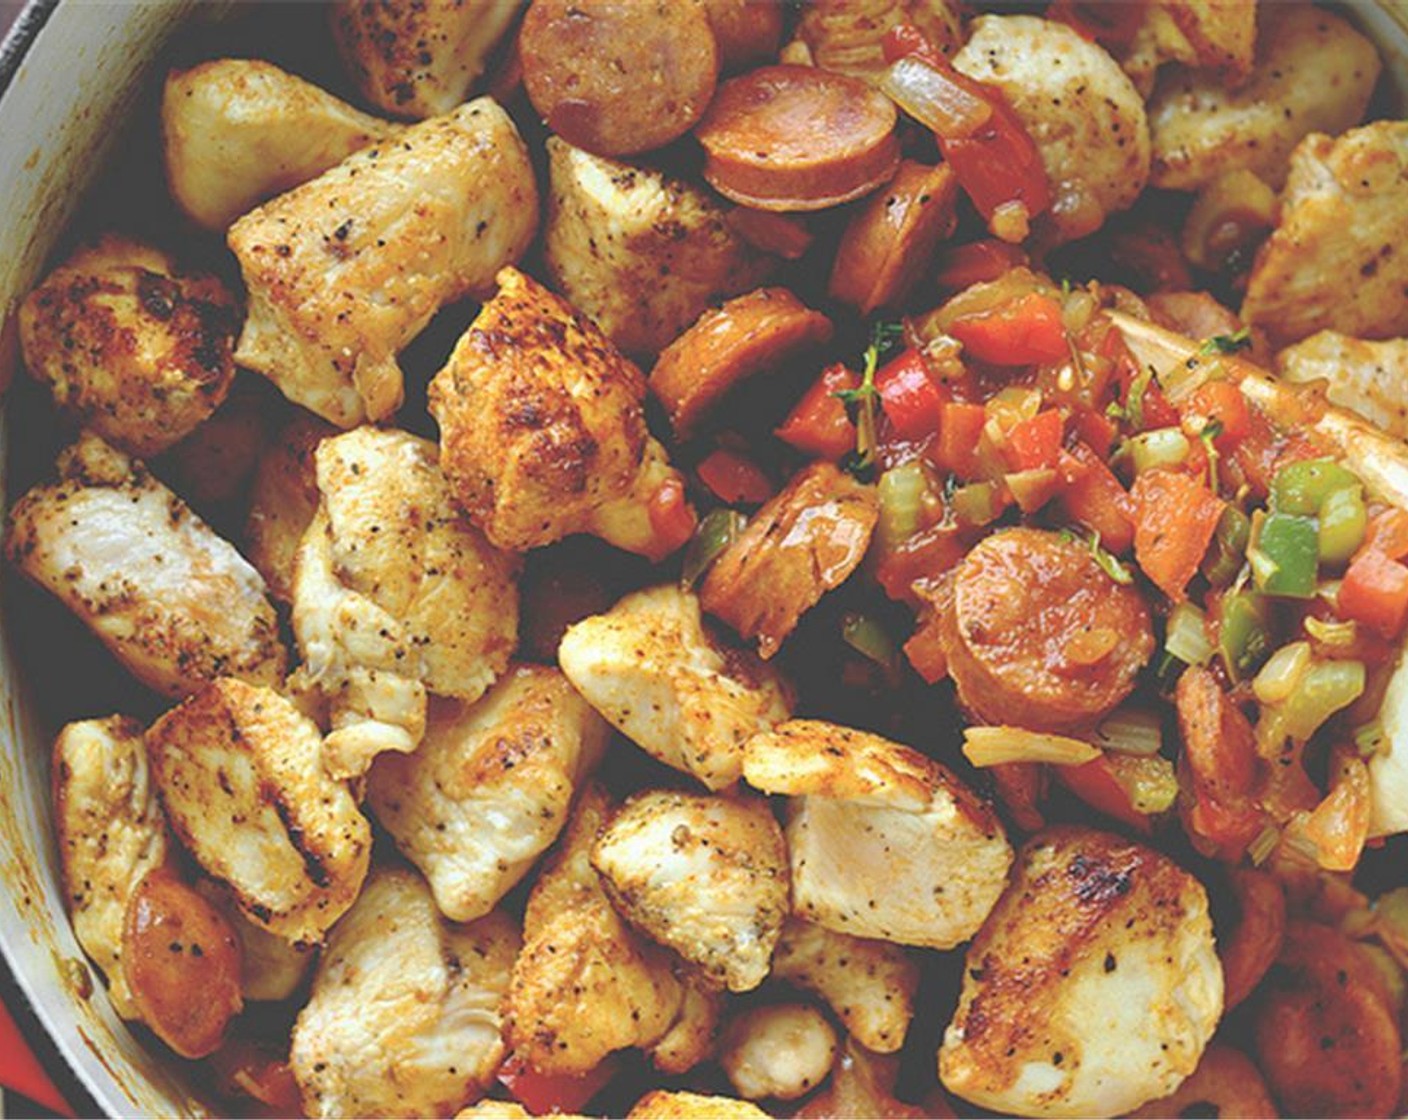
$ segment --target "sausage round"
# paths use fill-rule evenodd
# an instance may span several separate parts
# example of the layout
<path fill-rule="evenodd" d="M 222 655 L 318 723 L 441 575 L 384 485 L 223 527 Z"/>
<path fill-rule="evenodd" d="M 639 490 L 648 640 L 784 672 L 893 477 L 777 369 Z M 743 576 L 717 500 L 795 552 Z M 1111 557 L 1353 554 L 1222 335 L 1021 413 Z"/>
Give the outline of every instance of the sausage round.
<path fill-rule="evenodd" d="M 703 175 L 720 193 L 747 206 L 778 211 L 823 209 L 860 197 L 887 181 L 898 167 L 897 110 L 889 99 L 856 78 L 807 66 L 777 65 L 755 70 L 724 82 L 694 133 L 706 152 Z"/>
<path fill-rule="evenodd" d="M 1093 723 L 1117 706 L 1132 690 L 1137 672 L 1152 654 L 1154 643 L 1149 612 L 1136 590 L 1111 581 L 1086 547 L 1052 532 L 1014 527 L 994 533 L 973 548 L 955 571 L 952 600 L 941 619 L 941 633 L 961 705 L 977 719 L 1042 731 L 1064 731 Z"/>
<path fill-rule="evenodd" d="M 525 16 L 518 42 L 525 85 L 531 102 L 553 131 L 578 148 L 603 156 L 627 155 L 656 149 L 684 134 L 699 120 L 715 91 L 720 60 L 716 41 L 703 0 L 535 0 Z"/>

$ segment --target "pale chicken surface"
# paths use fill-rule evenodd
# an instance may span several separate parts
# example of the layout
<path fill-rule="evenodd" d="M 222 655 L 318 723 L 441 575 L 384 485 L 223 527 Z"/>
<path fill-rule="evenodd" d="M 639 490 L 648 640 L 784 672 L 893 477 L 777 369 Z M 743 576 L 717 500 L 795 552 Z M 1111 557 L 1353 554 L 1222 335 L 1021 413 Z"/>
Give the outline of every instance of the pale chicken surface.
<path fill-rule="evenodd" d="M 646 168 L 639 168 L 585 152 L 554 136 L 548 139 L 549 185 L 544 231 L 544 262 L 556 288 L 626 353 L 653 354 L 664 348 L 713 304 L 753 288 L 765 277 L 773 262 L 746 243 L 729 225 L 727 208 L 702 188 Z"/>
<path fill-rule="evenodd" d="M 116 1011 L 125 1019 L 140 1019 L 120 961 L 127 904 L 146 873 L 166 865 L 170 854 L 166 825 L 149 772 L 140 723 L 123 715 L 72 722 L 63 728 L 54 743 L 52 764 L 55 820 L 64 894 L 78 943 L 108 981 L 108 992 Z"/>
<path fill-rule="evenodd" d="M 648 1093 L 639 1100 L 627 1115 L 628 1120 L 766 1120 L 769 1114 L 750 1102 L 733 1098 L 680 1091 L 657 1090 Z"/>
<path fill-rule="evenodd" d="M 556 669 L 525 665 L 509 671 L 479 702 L 432 701 L 424 740 L 411 755 L 383 754 L 371 769 L 367 795 L 376 818 L 428 880 L 440 910 L 452 920 L 467 921 L 484 915 L 527 874 L 534 861 L 553 843 L 566 822 L 573 794 L 603 754 L 610 729 Z"/>
<path fill-rule="evenodd" d="M 1401 439 L 1408 438 L 1408 337 L 1373 341 L 1354 338 L 1334 330 L 1322 330 L 1276 354 L 1276 371 L 1283 379 L 1296 383 L 1325 382 L 1327 400 L 1355 412 L 1379 428 Z"/>
<path fill-rule="evenodd" d="M 151 457 L 178 442 L 212 414 L 228 394 L 234 374 L 233 345 L 239 322 L 235 297 L 217 276 L 185 268 L 167 252 L 124 235 L 106 234 L 75 251 L 23 300 L 17 320 L 26 369 L 49 389 L 59 409 L 112 444 L 138 457 Z"/>
<path fill-rule="evenodd" d="M 961 998 L 939 1052 L 939 1072 L 947 1089 L 984 1108 L 1028 1116 L 1115 1116 L 1170 1093 L 1196 1066 L 1223 1010 L 1223 976 L 1214 948 L 1207 895 L 1201 884 L 1167 857 L 1132 841 L 1081 826 L 1061 826 L 1036 834 L 1023 849 L 1013 883 L 967 953 Z"/>
<path fill-rule="evenodd" d="M 662 1036 L 646 1049 L 653 1067 L 665 1074 L 680 1074 L 713 1057 L 716 1051 L 718 1031 L 726 998 L 725 992 L 719 989 L 697 968 L 675 969 L 682 987 L 682 998 L 674 1021 Z"/>
<path fill-rule="evenodd" d="M 659 1041 L 678 1019 L 684 992 L 667 952 L 632 930 L 613 908 L 590 861 L 591 848 L 612 809 L 604 791 L 592 784 L 582 793 L 563 837 L 534 884 L 524 915 L 524 942 L 504 1004 L 506 1044 L 513 1053 L 543 1073 L 582 1074 L 593 1068 L 610 1052 L 631 1047 L 648 1047 Z"/>
<path fill-rule="evenodd" d="M 748 650 L 727 645 L 705 627 L 697 596 L 674 585 L 664 585 L 627 595 L 606 613 L 586 618 L 567 629 L 557 653 L 561 667 L 576 689 L 614 726 L 653 757 L 696 778 L 713 791 L 733 786 L 741 775 L 744 743 L 752 736 L 790 717 L 791 693 L 777 672 Z"/>
<path fill-rule="evenodd" d="M 317 956 L 315 948 L 289 941 L 263 928 L 244 914 L 231 890 L 209 878 L 201 877 L 194 884 L 195 891 L 223 913 L 238 939 L 241 949 L 240 990 L 244 1001 L 276 1002 L 288 999 L 297 994 Z"/>
<path fill-rule="evenodd" d="M 345 784 L 330 778 L 323 769 L 318 727 L 275 690 L 222 678 L 162 716 L 145 734 L 153 778 L 173 831 L 206 874 L 229 888 L 242 913 L 261 927 L 289 941 L 316 943 L 354 901 L 367 874 L 371 844 L 370 827 Z"/>
<path fill-rule="evenodd" d="M 354 906 L 332 932 L 317 968 L 310 997 L 294 1027 L 290 1061 L 308 1117 L 409 1117 L 450 1115 L 480 1096 L 504 1056 L 499 1007 L 520 942 L 519 930 L 507 914 L 496 911 L 469 925 L 450 923 L 439 912 L 424 881 L 412 870 L 394 867 L 375 869 Z"/>
<path fill-rule="evenodd" d="M 260 576 L 239 554 L 146 469 L 94 436 L 86 435 L 59 456 L 59 482 L 34 487 L 11 508 L 5 551 L 12 564 L 71 609 L 135 677 L 154 690 L 177 698 L 220 676 L 232 675 L 270 686 L 282 683 L 288 654 L 279 637 L 276 613 Z"/>
<path fill-rule="evenodd" d="M 659 559 L 683 542 L 659 540 L 646 509 L 663 482 L 679 478 L 646 428 L 643 407 L 646 385 L 643 375 L 592 323 L 555 294 L 517 270 L 508 267 L 498 275 L 498 292 L 481 310 L 429 387 L 430 410 L 440 426 L 441 463 L 459 502 L 495 545 L 519 551 L 548 544 L 576 532 L 592 533 L 621 548 Z"/>
<path fill-rule="evenodd" d="M 995 812 L 943 766 L 912 749 L 871 734 L 819 721 L 794 720 L 754 737 L 746 747 L 743 776 L 756 789 L 789 797 L 786 834 L 791 861 L 794 913 L 841 933 L 945 950 L 971 938 L 986 918 L 1002 892 L 1013 854 Z"/>
<path fill-rule="evenodd" d="M 617 909 L 639 929 L 700 968 L 708 978 L 734 992 L 748 991 L 762 983 L 789 908 L 788 854 L 781 830 L 764 799 L 651 790 L 634 796 L 617 812 L 594 844 L 591 859 Z"/>
<path fill-rule="evenodd" d="M 338 433 L 336 428 L 302 410 L 282 425 L 259 460 L 252 484 L 243 535 L 243 553 L 266 580 L 271 595 L 280 602 L 291 605 L 297 552 L 306 531 L 317 511 L 319 500 L 314 452 L 321 441 Z"/>
<path fill-rule="evenodd" d="M 167 181 L 173 200 L 193 220 L 207 230 L 223 233 L 235 220 L 269 198 L 319 176 L 370 143 L 388 140 L 399 131 L 394 125 L 361 112 L 318 87 L 267 62 L 254 59 L 218 59 L 169 73 L 164 86 L 161 113 L 163 148 Z"/>
<path fill-rule="evenodd" d="M 804 1003 L 763 1004 L 743 1011 L 730 1020 L 720 1041 L 720 1065 L 736 1091 L 745 1099 L 795 1100 L 819 1085 L 831 1071 L 839 1048 L 836 1032 L 827 1018 L 816 1006 Z"/>
<path fill-rule="evenodd" d="M 329 766 L 337 777 L 360 776 L 378 752 L 413 750 L 424 732 L 426 692 L 468 701 L 477 700 L 506 667 L 517 642 L 517 558 L 496 549 L 454 508 L 432 443 L 402 431 L 365 427 L 320 442 L 314 454 L 320 504 L 299 548 L 293 592 L 293 626 L 304 661 L 299 678 L 317 687 L 328 699 L 333 729 L 324 747 Z"/>
<path fill-rule="evenodd" d="M 787 921 L 773 956 L 771 977 L 816 993 L 830 1006 L 852 1037 L 875 1053 L 895 1053 L 901 1048 L 913 1016 L 920 977 L 918 965 L 903 947 L 884 941 L 860 938 L 794 917 Z"/>
<path fill-rule="evenodd" d="M 376 108 L 392 116 L 419 119 L 450 111 L 466 100 L 522 6 L 518 0 L 382 0 L 377 4 L 358 0 L 340 0 L 328 10 L 335 44 L 361 95 Z"/>
<path fill-rule="evenodd" d="M 1245 82 L 1253 66 L 1257 37 L 1257 0 L 1153 0 L 1142 6 L 1143 16 L 1127 48 L 1120 53 L 1120 63 L 1147 101 L 1160 67 L 1167 62 L 1178 61 L 1194 68 L 1212 71 L 1220 85 L 1234 89 Z"/>
<path fill-rule="evenodd" d="M 1306 138 L 1294 152 L 1276 229 L 1257 254 L 1243 303 L 1242 319 L 1265 330 L 1275 345 L 1287 345 L 1325 328 L 1362 338 L 1379 339 L 1408 335 L 1408 255 L 1401 250 L 1408 238 L 1408 121 L 1377 121 L 1334 138 L 1319 133 Z"/>
<path fill-rule="evenodd" d="M 403 403 L 403 377 L 396 356 L 447 302 L 488 290 L 497 271 L 523 254 L 537 226 L 537 191 L 527 153 L 511 119 L 493 100 L 482 98 L 411 128 L 392 141 L 362 149 L 322 175 L 283 194 L 238 220 L 226 238 L 239 263 L 248 293 L 248 313 L 235 355 L 237 362 L 270 378 L 286 396 L 342 428 L 388 417 Z"/>

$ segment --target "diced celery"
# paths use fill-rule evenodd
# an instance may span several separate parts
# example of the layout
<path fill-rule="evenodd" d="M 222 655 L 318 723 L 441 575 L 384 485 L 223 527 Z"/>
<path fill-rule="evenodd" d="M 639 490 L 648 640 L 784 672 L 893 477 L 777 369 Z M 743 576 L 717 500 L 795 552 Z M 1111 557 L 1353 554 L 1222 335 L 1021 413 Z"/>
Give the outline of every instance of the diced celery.
<path fill-rule="evenodd" d="M 1248 553 L 1258 589 L 1268 595 L 1296 598 L 1310 598 L 1315 592 L 1319 556 L 1318 529 L 1315 518 L 1277 512 L 1265 517 Z"/>
<path fill-rule="evenodd" d="M 1156 712 L 1141 708 L 1118 708 L 1098 725 L 1095 735 L 1096 744 L 1106 750 L 1127 754 L 1145 756 L 1157 754 L 1162 746 L 1162 721 Z"/>
<path fill-rule="evenodd" d="M 1229 504 L 1224 508 L 1208 551 L 1202 563 L 1202 571 L 1214 587 L 1223 587 L 1231 584 L 1241 570 L 1246 558 L 1246 550 L 1250 535 L 1250 520 L 1238 507 Z"/>
<path fill-rule="evenodd" d="M 1367 524 L 1367 513 L 1361 487 L 1357 485 L 1332 492 L 1325 499 L 1320 509 L 1318 538 L 1321 563 L 1336 565 L 1347 563 L 1363 542 Z"/>
<path fill-rule="evenodd" d="M 1186 460 L 1190 450 L 1189 440 L 1178 427 L 1168 427 L 1141 433 L 1132 437 L 1128 444 L 1136 473 L 1160 467 L 1176 467 Z"/>
<path fill-rule="evenodd" d="M 983 526 L 995 520 L 1002 512 L 1003 508 L 997 483 L 989 481 L 971 483 L 955 490 L 951 499 L 951 506 L 955 516 L 961 524 L 969 526 Z"/>
<path fill-rule="evenodd" d="M 1215 651 L 1207 637 L 1204 612 L 1190 602 L 1181 602 L 1174 607 L 1169 617 L 1166 629 L 1165 650 L 1188 665 L 1205 665 L 1212 657 Z"/>
<path fill-rule="evenodd" d="M 888 671 L 895 671 L 899 663 L 899 652 L 897 643 L 884 624 L 872 616 L 856 612 L 847 612 L 842 621 L 842 638 L 850 647 Z"/>
<path fill-rule="evenodd" d="M 1354 473 L 1330 458 L 1292 462 L 1279 470 L 1273 479 L 1271 488 L 1272 508 L 1278 512 L 1295 515 L 1312 516 L 1318 514 L 1325 500 L 1334 492 L 1360 486 L 1362 481 Z"/>
<path fill-rule="evenodd" d="M 920 516 L 927 487 L 927 481 L 922 463 L 914 460 L 885 471 L 878 481 L 879 516 L 876 535 L 878 545 L 883 552 L 891 550 L 915 534 L 920 528 Z"/>
<path fill-rule="evenodd" d="M 1261 596 L 1250 592 L 1240 592 L 1223 598 L 1219 634 L 1219 654 L 1230 676 L 1236 679 L 1246 679 L 1269 652 L 1270 639 L 1267 621 L 1267 606 Z"/>

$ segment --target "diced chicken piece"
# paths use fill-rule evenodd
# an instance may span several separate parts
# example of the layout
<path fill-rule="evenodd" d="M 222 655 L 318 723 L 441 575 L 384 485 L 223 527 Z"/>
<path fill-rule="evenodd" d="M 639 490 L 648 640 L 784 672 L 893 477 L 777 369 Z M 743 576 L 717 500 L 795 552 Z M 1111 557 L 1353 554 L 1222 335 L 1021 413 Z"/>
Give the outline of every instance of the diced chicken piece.
<path fill-rule="evenodd" d="M 242 507 L 247 497 L 247 491 L 265 449 L 270 406 L 282 407 L 282 399 L 275 401 L 272 388 L 259 378 L 247 374 L 236 379 L 228 397 L 199 427 L 149 463 L 154 473 L 194 508 L 215 520 Z"/>
<path fill-rule="evenodd" d="M 460 503 L 497 546 L 523 551 L 581 531 L 601 536 L 616 546 L 660 559 L 683 541 L 660 541 L 648 514 L 649 501 L 667 479 L 679 480 L 645 426 L 643 406 L 646 385 L 643 375 L 594 325 L 560 298 L 514 268 L 498 274 L 499 292 L 481 311 L 429 388 L 430 409 L 441 429 L 441 464 Z M 633 520 L 612 509 L 624 501 L 639 511 Z"/>
<path fill-rule="evenodd" d="M 1130 208 L 1149 178 L 1150 136 L 1142 99 L 1126 74 L 1102 47 L 1085 39 L 1068 25 L 1025 15 L 980 17 L 973 25 L 971 38 L 952 58 L 955 69 L 975 79 L 997 85 L 1036 144 L 1052 190 L 1049 236 L 1057 242 L 1072 241 L 1098 230 L 1110 214 Z"/>
<path fill-rule="evenodd" d="M 402 403 L 403 381 L 397 355 L 447 302 L 488 290 L 498 269 L 518 259 L 532 239 L 537 219 L 537 191 L 527 152 L 510 118 L 494 101 L 484 97 L 405 131 L 393 142 L 362 149 L 317 178 L 283 194 L 241 218 L 228 232 L 227 242 L 239 261 L 249 298 L 248 313 L 235 355 L 237 362 L 270 378 L 288 398 L 343 428 L 390 416 Z"/>
<path fill-rule="evenodd" d="M 226 917 L 241 946 L 240 986 L 244 1001 L 276 1002 L 291 998 L 301 986 L 317 956 L 311 947 L 286 940 L 257 925 L 243 913 L 229 888 L 201 876 L 194 884 L 194 890 Z"/>
<path fill-rule="evenodd" d="M 884 37 L 892 28 L 906 24 L 916 27 L 933 46 L 944 54 L 950 54 L 962 44 L 964 35 L 957 6 L 946 0 L 815 0 L 803 8 L 796 32 L 818 67 L 875 82 L 888 67 L 883 50 Z"/>
<path fill-rule="evenodd" d="M 741 775 L 744 743 L 753 735 L 787 719 L 791 713 L 791 693 L 777 673 L 748 651 L 724 645 L 704 626 L 698 598 L 674 585 L 664 585 L 627 595 L 605 614 L 589 617 L 567 629 L 558 652 L 561 667 L 575 688 L 614 726 L 653 757 L 702 781 L 711 791 L 731 787 Z"/>
<path fill-rule="evenodd" d="M 1327 397 L 1332 403 L 1355 412 L 1388 433 L 1401 439 L 1408 439 L 1408 338 L 1369 341 L 1351 337 L 1334 330 L 1323 330 L 1277 353 L 1275 361 L 1276 371 L 1283 379 L 1295 383 L 1325 381 Z"/>
<path fill-rule="evenodd" d="M 787 838 L 791 860 L 794 913 L 835 931 L 904 944 L 949 949 L 971 937 L 989 914 L 1002 891 L 1013 855 L 995 812 L 943 766 L 916 751 L 871 734 L 818 721 L 795 720 L 754 737 L 745 748 L 744 777 L 757 790 L 789 796 Z"/>
<path fill-rule="evenodd" d="M 869 1050 L 880 1054 L 899 1051 L 912 1020 L 919 981 L 919 967 L 903 948 L 886 941 L 862 939 L 793 917 L 787 922 L 773 957 L 771 977 L 819 994 L 829 1005 L 855 1039 Z"/>
<path fill-rule="evenodd" d="M 197 225 L 221 233 L 235 220 L 269 198 L 321 175 L 356 151 L 372 143 L 389 139 L 401 131 L 395 126 L 360 112 L 323 90 L 270 63 L 253 59 L 219 59 L 169 73 L 164 86 L 161 115 L 166 175 L 173 200 Z"/>
<path fill-rule="evenodd" d="M 494 548 L 454 507 L 432 443 L 402 431 L 365 427 L 321 442 L 314 453 L 320 505 L 298 551 L 293 599 L 293 626 L 304 661 L 298 675 L 319 687 L 330 702 L 333 728 L 323 748 L 333 777 L 361 776 L 377 752 L 413 750 L 424 732 L 426 691 L 470 702 L 479 698 L 506 667 L 517 643 L 517 558 Z"/>
<path fill-rule="evenodd" d="M 517 1102 L 487 1098 L 462 1110 L 455 1114 L 455 1120 L 533 1120 L 533 1115 Z M 558 1114 L 566 1118 L 576 1119 L 572 1114 Z"/>
<path fill-rule="evenodd" d="M 837 1117 L 885 1117 L 889 1120 L 954 1120 L 957 1114 L 937 1089 L 931 1089 L 925 1096 L 925 1107 L 900 1101 L 895 1095 L 900 1063 L 898 1056 L 882 1056 L 869 1051 L 852 1036 L 846 1039 L 827 1086 L 793 1113 L 797 1120 L 830 1120 Z"/>
<path fill-rule="evenodd" d="M 603 754 L 610 729 L 555 669 L 522 666 L 505 675 L 477 704 L 438 700 L 432 704 L 424 740 L 411 755 L 389 754 L 380 757 L 369 775 L 368 798 L 375 815 L 403 852 L 426 876 L 441 912 L 454 921 L 469 921 L 490 911 L 526 874 L 537 857 L 551 845 L 566 822 L 573 792 Z"/>
<path fill-rule="evenodd" d="M 322 440 L 336 434 L 338 430 L 310 414 L 300 411 L 281 428 L 278 434 L 261 457 L 253 483 L 244 531 L 245 555 L 265 579 L 274 598 L 288 605 L 292 603 L 296 556 L 303 537 L 316 513 L 319 500 L 314 452 Z"/>
<path fill-rule="evenodd" d="M 699 592 L 703 609 L 726 622 L 746 638 L 757 638 L 760 656 L 770 659 L 804 614 L 828 591 L 840 586 L 863 560 L 878 518 L 879 506 L 876 488 L 862 484 L 827 461 L 818 461 L 799 471 L 785 488 L 756 513 L 742 534 L 714 561 Z"/>
<path fill-rule="evenodd" d="M 47 385 L 59 409 L 118 448 L 145 459 L 175 444 L 213 413 L 227 395 L 234 375 L 233 342 L 238 323 L 237 303 L 225 283 L 213 275 L 184 269 L 168 253 L 124 236 L 108 234 L 80 248 L 51 273 L 22 303 L 18 319 L 25 366 L 33 377 Z"/>
<path fill-rule="evenodd" d="M 836 1057 L 838 1042 L 835 1030 L 820 1009 L 803 1002 L 755 1006 L 735 1016 L 725 1028 L 720 1045 L 720 1064 L 735 1090 L 746 1099 L 796 1100 L 818 1086 L 829 1074 Z"/>
<path fill-rule="evenodd" d="M 651 790 L 632 797 L 613 818 L 594 844 L 591 859 L 611 900 L 633 925 L 699 967 L 710 980 L 735 992 L 748 991 L 762 983 L 789 908 L 788 854 L 782 833 L 765 800 Z"/>
<path fill-rule="evenodd" d="M 141 465 L 89 434 L 59 455 L 60 482 L 35 486 L 10 510 L 5 552 L 11 563 L 70 608 L 141 682 L 167 696 L 182 697 L 224 674 L 274 686 L 282 682 L 288 656 L 279 636 L 276 614 L 260 575 L 233 549 Z"/>
<path fill-rule="evenodd" d="M 371 844 L 370 828 L 346 785 L 328 777 L 323 768 L 319 729 L 278 692 L 231 679 L 214 682 L 163 716 L 146 732 L 146 743 L 154 779 L 173 830 L 206 874 L 229 887 L 243 914 L 265 930 L 291 941 L 315 943 L 355 900 L 367 873 Z"/>
<path fill-rule="evenodd" d="M 509 29 L 521 6 L 518 0 L 480 0 L 470 4 L 459 0 L 383 0 L 377 4 L 358 0 L 341 0 L 329 9 L 333 37 L 343 61 L 362 96 L 375 107 L 393 116 L 417 119 L 450 112 L 466 99 L 485 69 L 490 55 Z"/>
<path fill-rule="evenodd" d="M 1024 846 L 1013 883 L 968 951 L 960 1002 L 939 1052 L 939 1074 L 948 1090 L 982 1107 L 1028 1116 L 1115 1116 L 1170 1093 L 1194 1070 L 1222 1012 L 1223 980 L 1214 946 L 1206 892 L 1200 883 L 1162 854 L 1125 839 L 1083 827 L 1066 825 L 1037 834 Z"/>
<path fill-rule="evenodd" d="M 1143 16 L 1128 47 L 1121 54 L 1120 63 L 1146 101 L 1152 92 L 1159 67 L 1171 60 L 1214 73 L 1222 87 L 1235 88 L 1247 80 L 1253 68 L 1257 36 L 1257 0 L 1153 0 L 1142 6 Z"/>
<path fill-rule="evenodd" d="M 64 727 L 55 741 L 52 760 L 55 822 L 64 894 L 78 943 L 106 978 L 113 1007 L 125 1020 L 142 1018 L 127 985 L 120 959 L 124 922 L 129 900 L 148 871 L 167 865 L 168 845 L 166 825 L 150 778 L 140 723 L 123 715 L 71 723 Z"/>
<path fill-rule="evenodd" d="M 556 288 L 625 353 L 653 354 L 664 348 L 712 304 L 750 289 L 763 279 L 774 262 L 742 241 L 728 222 L 726 207 L 700 187 L 656 172 L 590 154 L 553 135 L 547 140 L 550 186 L 544 236 L 545 264 Z"/>
<path fill-rule="evenodd" d="M 1374 45 L 1337 14 L 1306 4 L 1283 4 L 1264 10 L 1255 61 L 1247 84 L 1229 91 L 1217 73 L 1173 68 L 1161 75 L 1147 110 L 1153 151 L 1150 182 L 1157 187 L 1184 190 L 1203 188 L 1226 172 L 1243 167 L 1278 189 L 1286 180 L 1289 157 L 1302 139 L 1313 132 L 1339 133 L 1361 121 L 1381 68 Z"/>
<path fill-rule="evenodd" d="M 1408 335 L 1408 253 L 1402 248 L 1408 239 L 1408 121 L 1378 121 L 1333 139 L 1324 135 L 1310 135 L 1293 154 L 1277 229 L 1257 254 L 1242 309 L 1244 320 L 1267 331 L 1274 345 L 1285 346 L 1326 328 L 1361 338 L 1380 339 Z"/>
<path fill-rule="evenodd" d="M 683 1091 L 654 1090 L 642 1097 L 627 1115 L 627 1120 L 767 1120 L 768 1114 L 750 1102 L 727 1097 L 704 1095 Z"/>
<path fill-rule="evenodd" d="M 1370 837 L 1386 836 L 1408 831 L 1408 665 L 1401 658 L 1389 679 L 1380 710 L 1379 721 L 1384 731 L 1385 747 L 1368 760 L 1370 783 Z"/>
<path fill-rule="evenodd" d="M 726 997 L 697 969 L 676 970 L 681 979 L 682 997 L 676 1019 L 668 1029 L 647 1051 L 654 1068 L 668 1075 L 684 1073 L 714 1056 L 719 1025 Z"/>
<path fill-rule="evenodd" d="M 504 1057 L 499 1008 L 521 940 L 510 916 L 497 911 L 467 926 L 450 923 L 441 916 L 424 881 L 413 870 L 379 867 L 369 878 L 354 906 L 332 932 L 315 976 L 311 995 L 293 1030 L 290 1061 L 308 1117 L 406 1117 L 450 1115 L 480 1095 Z"/>
<path fill-rule="evenodd" d="M 661 1039 L 678 1018 L 683 992 L 666 952 L 632 931 L 613 909 L 590 862 L 591 847 L 610 814 L 610 803 L 601 788 L 589 785 L 581 796 L 564 835 L 535 884 L 524 914 L 524 948 L 516 963 L 504 1006 L 506 1043 L 511 1051 L 534 1069 L 549 1074 L 581 1074 L 595 1067 L 606 1055 L 621 1048 L 651 1046 Z"/>

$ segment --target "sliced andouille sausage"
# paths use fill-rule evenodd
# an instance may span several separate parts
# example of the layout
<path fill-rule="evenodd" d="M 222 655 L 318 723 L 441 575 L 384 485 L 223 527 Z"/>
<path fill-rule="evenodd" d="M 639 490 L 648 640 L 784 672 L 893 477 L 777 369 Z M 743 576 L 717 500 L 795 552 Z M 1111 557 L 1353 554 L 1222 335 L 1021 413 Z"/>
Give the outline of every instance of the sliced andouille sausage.
<path fill-rule="evenodd" d="M 1138 593 L 1109 579 L 1087 547 L 1041 529 L 1016 528 L 999 531 L 978 544 L 961 563 L 955 574 L 952 601 L 940 620 L 941 631 L 960 702 L 977 719 L 1045 731 L 1067 730 L 1094 722 L 1117 706 L 1132 690 L 1137 672 L 1152 654 L 1154 642 L 1149 613 Z"/>
<path fill-rule="evenodd" d="M 875 487 L 866 486 L 826 461 L 815 462 L 796 474 L 786 488 L 758 511 L 743 533 L 716 559 L 699 593 L 703 607 L 748 638 L 757 638 L 760 656 L 771 658 L 805 612 L 826 592 L 842 584 L 863 559 L 879 515 Z"/>
<path fill-rule="evenodd" d="M 1219 929 L 1219 953 L 1223 966 L 1225 985 L 1225 1008 L 1229 1011 L 1247 998 L 1267 973 L 1279 953 L 1284 937 L 1286 922 L 1286 900 L 1280 881 L 1270 873 L 1246 867 L 1228 868 L 1228 878 L 1237 902 L 1237 918 L 1230 931 Z"/>
<path fill-rule="evenodd" d="M 1225 1120 L 1234 1120 L 1275 1117 L 1280 1115 L 1263 1078 L 1256 1066 L 1242 1051 L 1220 1043 L 1214 1043 L 1208 1047 L 1194 1072 L 1170 1095 L 1148 1103 L 1129 1115 L 1137 1120 L 1156 1120 L 1194 1116 L 1217 1116 Z"/>
<path fill-rule="evenodd" d="M 776 0 L 703 0 L 716 39 L 721 69 L 727 72 L 734 72 L 772 60 L 777 55 L 783 29 L 785 6 Z"/>
<path fill-rule="evenodd" d="M 777 65 L 755 70 L 724 83 L 694 133 L 707 153 L 703 175 L 723 195 L 745 205 L 777 211 L 824 209 L 859 197 L 888 181 L 898 166 L 897 112 L 892 101 L 856 78 L 807 66 Z"/>
<path fill-rule="evenodd" d="M 848 222 L 836 254 L 829 285 L 829 295 L 856 308 L 863 316 L 903 300 L 930 262 L 940 242 L 953 231 L 956 221 L 957 180 L 948 164 L 930 166 L 905 159 L 886 189 L 862 203 Z"/>
<path fill-rule="evenodd" d="M 655 150 L 684 134 L 700 119 L 715 92 L 719 63 L 716 41 L 703 0 L 534 0 L 524 19 L 518 42 L 528 96 L 553 132 L 586 151 L 607 157 Z"/>
<path fill-rule="evenodd" d="M 686 438 L 702 414 L 720 401 L 729 389 L 752 375 L 777 366 L 789 356 L 810 346 L 824 344 L 832 336 L 832 324 L 826 316 L 805 306 L 785 288 L 763 288 L 725 302 L 720 308 L 708 310 L 689 328 L 662 351 L 650 377 L 650 389 L 666 408 L 677 437 Z"/>

